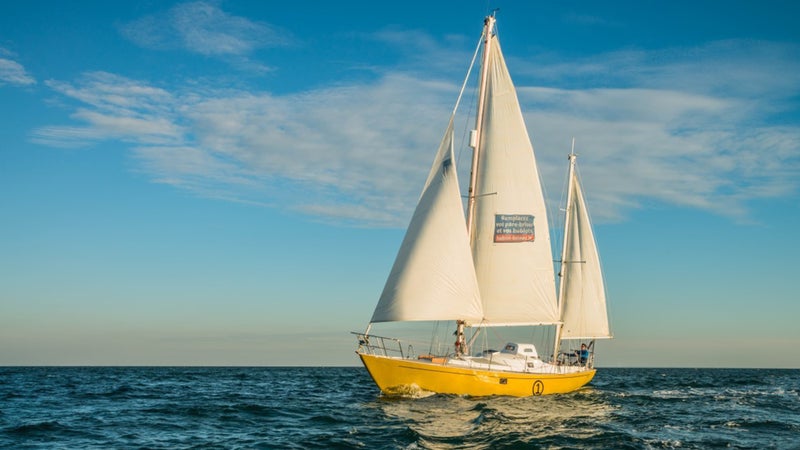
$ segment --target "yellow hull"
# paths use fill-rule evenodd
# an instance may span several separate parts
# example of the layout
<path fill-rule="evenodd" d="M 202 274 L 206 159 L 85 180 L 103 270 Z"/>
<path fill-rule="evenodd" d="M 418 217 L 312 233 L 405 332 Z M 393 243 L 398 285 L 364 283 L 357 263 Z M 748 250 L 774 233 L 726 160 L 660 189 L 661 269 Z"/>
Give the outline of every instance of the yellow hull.
<path fill-rule="evenodd" d="M 402 394 L 420 390 L 443 394 L 478 396 L 515 396 L 519 397 L 565 393 L 574 391 L 587 384 L 594 376 L 597 370 L 591 369 L 573 373 L 553 374 L 519 373 L 503 371 L 481 370 L 448 366 L 438 363 L 395 358 L 359 353 L 360 358 L 373 379 L 382 392 L 390 395 Z"/>

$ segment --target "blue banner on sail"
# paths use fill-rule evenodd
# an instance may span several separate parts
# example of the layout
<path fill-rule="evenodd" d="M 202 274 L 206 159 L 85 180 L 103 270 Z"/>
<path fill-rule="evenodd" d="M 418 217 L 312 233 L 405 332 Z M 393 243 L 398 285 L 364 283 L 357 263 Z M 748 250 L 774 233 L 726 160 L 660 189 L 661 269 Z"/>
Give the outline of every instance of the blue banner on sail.
<path fill-rule="evenodd" d="M 495 225 L 494 242 L 499 243 L 522 242 L 531 242 L 535 240 L 534 223 L 534 215 L 513 215 L 495 214 Z"/>

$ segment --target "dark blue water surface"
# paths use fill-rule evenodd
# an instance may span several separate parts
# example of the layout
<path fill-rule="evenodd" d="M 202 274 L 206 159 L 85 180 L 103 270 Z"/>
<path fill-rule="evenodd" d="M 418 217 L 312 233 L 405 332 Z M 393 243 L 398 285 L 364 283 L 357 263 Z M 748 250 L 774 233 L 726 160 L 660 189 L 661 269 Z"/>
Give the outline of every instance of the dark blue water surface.
<path fill-rule="evenodd" d="M 383 398 L 363 368 L 110 368 L 17 367 L 0 369 L 0 447 L 20 449 L 148 448 L 152 449 L 221 448 L 340 448 L 477 449 L 558 448 L 638 449 L 655 448 L 800 448 L 800 370 L 682 369 L 600 369 L 590 386 L 568 395 L 522 398 L 469 398 L 436 395 L 418 399 Z"/>

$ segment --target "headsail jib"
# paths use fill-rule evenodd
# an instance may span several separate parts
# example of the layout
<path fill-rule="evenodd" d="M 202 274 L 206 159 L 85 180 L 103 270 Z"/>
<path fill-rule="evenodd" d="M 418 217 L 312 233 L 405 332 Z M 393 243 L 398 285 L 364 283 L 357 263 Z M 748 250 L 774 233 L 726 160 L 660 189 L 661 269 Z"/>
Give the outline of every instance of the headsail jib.
<path fill-rule="evenodd" d="M 457 172 L 453 166 L 453 121 L 452 117 L 433 163 L 428 178 L 373 316 L 371 322 L 408 321 L 464 320 L 478 323 L 483 317 L 478 288 L 466 232 Z"/>

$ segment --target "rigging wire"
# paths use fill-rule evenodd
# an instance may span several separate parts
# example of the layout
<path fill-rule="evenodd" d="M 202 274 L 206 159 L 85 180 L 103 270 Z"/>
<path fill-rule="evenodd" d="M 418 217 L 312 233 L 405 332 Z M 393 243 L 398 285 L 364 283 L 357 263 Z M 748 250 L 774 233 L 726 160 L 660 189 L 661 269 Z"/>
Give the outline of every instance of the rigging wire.
<path fill-rule="evenodd" d="M 432 330 L 431 338 L 429 340 L 429 347 L 428 354 L 434 354 L 433 347 L 434 347 L 434 343 L 438 341 L 437 336 L 439 328 L 440 322 L 441 321 L 435 321 Z"/>
<path fill-rule="evenodd" d="M 483 38 L 483 33 L 482 33 L 475 50 L 471 61 L 454 108 L 452 112 L 451 117 L 455 116 L 469 80 L 482 44 Z M 468 124 L 472 114 L 466 114 L 465 119 L 465 123 L 462 134 L 456 162 L 457 166 L 460 165 L 461 159 L 465 146 L 464 144 L 470 128 Z M 470 105 L 475 105 L 476 101 L 478 86 L 472 92 Z"/>

